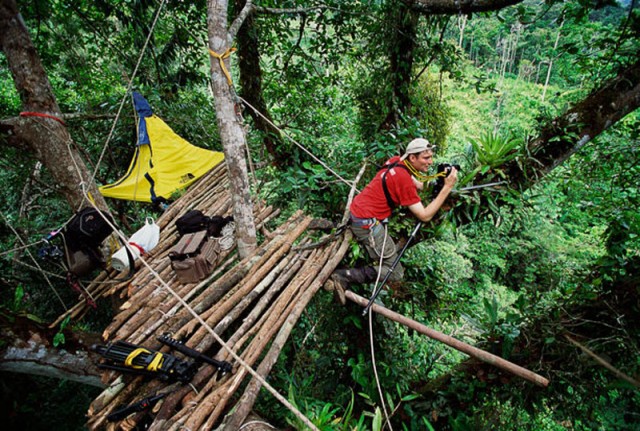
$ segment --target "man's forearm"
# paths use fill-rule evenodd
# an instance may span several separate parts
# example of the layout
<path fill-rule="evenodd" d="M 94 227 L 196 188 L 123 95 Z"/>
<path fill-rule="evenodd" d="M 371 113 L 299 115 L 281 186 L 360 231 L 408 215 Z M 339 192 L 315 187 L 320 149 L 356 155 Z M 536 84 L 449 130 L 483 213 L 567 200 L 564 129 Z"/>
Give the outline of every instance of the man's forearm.
<path fill-rule="evenodd" d="M 443 205 L 450 193 L 453 187 L 449 185 L 445 184 L 445 185 L 435 199 L 429 203 L 425 208 L 421 202 L 408 207 L 415 216 L 423 222 L 427 222 L 431 220 Z"/>

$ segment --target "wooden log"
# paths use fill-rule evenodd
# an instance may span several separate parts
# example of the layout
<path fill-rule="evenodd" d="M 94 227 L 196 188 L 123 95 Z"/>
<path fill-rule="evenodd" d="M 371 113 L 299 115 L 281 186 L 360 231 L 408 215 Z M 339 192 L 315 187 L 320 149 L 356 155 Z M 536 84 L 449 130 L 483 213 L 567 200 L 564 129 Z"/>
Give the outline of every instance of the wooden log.
<path fill-rule="evenodd" d="M 278 249 L 280 244 L 276 244 L 276 247 L 275 245 L 274 249 Z M 141 340 L 130 340 L 128 341 L 133 341 L 137 343 L 141 342 L 139 341 Z M 131 322 L 135 322 L 135 318 L 134 320 L 128 321 Z M 140 328 L 138 328 L 137 332 L 141 331 L 140 330 Z M 141 310 L 144 310 L 144 308 L 141 308 Z M 135 327 L 138 325 L 132 325 Z M 142 313 L 140 314 L 145 314 L 143 313 Z M 149 328 L 145 329 L 148 330 L 148 329 Z"/>
<path fill-rule="evenodd" d="M 274 297 L 291 279 L 298 271 L 302 264 L 301 260 L 310 253 L 299 253 L 294 256 L 290 265 L 284 272 L 282 276 L 277 279 L 269 289 L 254 306 L 248 316 L 244 318 L 242 325 L 236 331 L 228 340 L 227 343 L 235 346 L 239 339 L 249 332 L 253 328 L 258 328 L 257 320 L 263 315 L 266 308 L 272 302 Z"/>
<path fill-rule="evenodd" d="M 269 374 L 297 321 L 309 302 L 335 269 L 348 249 L 350 240 L 350 234 L 344 238 L 342 242 L 331 248 L 331 257 L 315 279 L 310 288 L 297 304 L 284 325 L 280 330 L 275 340 L 257 370 L 257 373 L 264 378 Z M 260 389 L 262 385 L 260 381 L 254 378 L 250 382 L 241 398 L 236 404 L 237 407 L 225 421 L 223 431 L 234 431 L 238 429 L 252 409 Z"/>
<path fill-rule="evenodd" d="M 318 258 L 308 260 L 298 275 L 297 280 L 290 283 L 286 290 L 264 316 L 269 316 L 261 326 L 261 330 L 243 353 L 243 357 L 248 364 L 253 364 L 261 356 L 264 349 L 284 324 L 291 319 L 291 316 L 296 314 L 300 315 L 315 292 L 309 294 L 309 290 L 315 290 L 324 283 L 325 279 L 333 272 L 333 268 L 327 266 L 327 262 L 332 255 L 336 266 L 340 259 L 335 259 L 334 251 L 329 248 L 318 254 Z M 201 408 L 197 408 L 186 423 L 187 426 L 196 426 L 202 429 L 210 429 L 222 413 L 228 402 L 228 398 L 218 399 L 211 394 L 211 400 Z M 247 373 L 247 369 L 240 369 L 232 381 L 233 387 L 227 390 L 235 392 Z M 279 352 L 287 339 L 293 324 L 282 336 L 278 343 L 280 347 L 275 349 Z M 323 281 L 318 281 L 318 274 L 325 273 L 319 277 Z M 214 407 L 213 411 L 209 411 L 206 407 Z M 202 424 L 197 423 L 201 419 L 206 421 Z M 296 316 L 293 322 L 298 321 Z M 196 414 L 200 409 L 201 413 Z"/>
<path fill-rule="evenodd" d="M 219 306 L 213 308 L 202 316 L 209 326 L 215 326 L 239 301 L 253 289 L 291 248 L 294 242 L 304 231 L 310 222 L 312 218 L 306 217 L 291 229 L 287 234 L 280 237 L 274 244 L 275 249 L 264 262 L 264 264 L 259 266 L 239 288 L 226 298 L 222 302 Z M 201 348 L 207 346 L 200 346 Z"/>
<path fill-rule="evenodd" d="M 162 306 L 162 317 L 158 319 L 151 319 L 150 324 L 141 329 L 136 332 L 137 337 L 144 339 L 154 334 L 158 333 L 158 329 L 166 323 L 169 319 L 175 315 L 182 305 L 176 301 L 172 301 L 169 305 L 171 305 L 171 308 L 165 311 L 166 306 Z M 198 294 L 197 289 L 193 289 L 182 297 L 186 300 L 184 301 L 189 301 L 193 295 Z M 228 260 L 219 269 L 221 272 L 236 259 L 235 257 Z M 132 341 L 136 343 L 140 341 Z M 150 308 L 148 305 L 146 308 Z M 215 277 L 216 274 L 212 275 Z"/>
<path fill-rule="evenodd" d="M 220 392 L 223 391 L 228 394 L 233 392 L 242 379 L 237 377 L 238 372 L 243 376 L 247 374 L 245 369 L 240 369 L 223 387 L 219 387 L 212 393 L 213 380 L 209 378 L 209 384 L 200 391 L 200 395 L 193 400 L 199 404 L 195 409 L 189 408 L 188 413 L 183 410 L 171 419 L 172 424 L 168 429 L 178 429 L 179 427 L 186 426 L 193 429 L 199 426 L 198 424 L 207 416 L 213 413 L 222 408 L 226 405 L 227 399 L 220 400 Z M 241 355 L 246 363 L 252 365 L 260 355 L 264 347 L 270 340 L 277 329 L 286 318 L 287 310 L 282 308 L 282 304 L 274 304 L 264 316 L 270 316 L 270 319 L 257 326 L 260 326 L 259 333 L 254 339 L 254 341 Z M 291 284 L 289 290 L 297 290 L 297 286 Z M 238 352 L 238 346 L 229 346 Z"/>
<path fill-rule="evenodd" d="M 281 276 L 273 283 L 259 301 L 252 309 L 248 316 L 244 318 L 243 323 L 226 343 L 237 351 L 239 351 L 241 345 L 236 345 L 237 340 L 249 330 L 256 331 L 262 326 L 255 321 L 260 317 L 267 314 L 263 312 L 271 302 L 274 296 L 291 278 L 298 270 L 302 264 L 302 260 L 310 253 L 297 253 L 291 258 L 292 263 L 285 270 Z M 183 397 L 187 391 L 185 390 L 170 397 L 166 401 L 158 415 L 157 420 L 162 421 L 163 425 L 157 429 L 163 429 L 168 426 L 166 421 L 170 415 L 167 411 L 163 411 L 165 407 L 172 410 Z M 207 380 L 212 381 L 212 377 L 214 372 L 211 368 L 204 370 L 200 370 L 198 374 L 193 379 L 192 384 L 199 387 L 202 382 Z M 172 419 L 172 423 L 180 423 L 180 419 L 181 415 L 175 415 Z"/>
<path fill-rule="evenodd" d="M 259 329 L 273 324 L 268 322 L 275 317 L 275 310 L 283 309 L 290 303 L 292 293 L 290 293 L 292 288 L 294 293 L 308 284 L 309 279 L 309 275 L 305 273 L 304 269 L 298 269 L 291 280 L 287 285 L 287 291 L 281 295 L 274 301 L 272 301 L 270 308 L 260 316 L 256 324 L 240 337 L 234 344 L 238 351 L 251 337 L 255 336 Z M 314 255 L 322 254 L 318 251 L 315 251 L 306 263 L 310 261 L 314 262 L 318 260 Z M 226 360 L 230 354 L 227 352 L 221 352 L 221 357 Z M 238 334 L 234 334 L 231 338 L 235 340 Z"/>
<path fill-rule="evenodd" d="M 472 346 L 440 332 L 432 329 L 422 324 L 377 304 L 374 304 L 371 309 L 376 312 L 392 320 L 402 324 L 418 332 L 428 336 L 470 356 L 523 378 L 537 385 L 544 387 L 548 386 L 549 380 L 531 371 L 490 353 Z M 368 300 L 348 290 L 344 293 L 346 298 L 364 307 L 368 304 Z"/>
<path fill-rule="evenodd" d="M 219 300 L 222 295 L 229 294 L 230 290 L 238 285 L 240 282 L 252 268 L 276 250 L 279 244 L 275 239 L 268 243 L 264 244 L 257 249 L 255 254 L 244 259 L 210 286 L 206 291 L 199 295 L 199 297 L 191 301 L 190 305 L 196 313 L 200 314 Z M 167 330 L 179 338 L 192 331 L 193 321 L 192 317 L 188 311 L 183 309 L 174 317 L 173 322 L 169 325 Z"/>

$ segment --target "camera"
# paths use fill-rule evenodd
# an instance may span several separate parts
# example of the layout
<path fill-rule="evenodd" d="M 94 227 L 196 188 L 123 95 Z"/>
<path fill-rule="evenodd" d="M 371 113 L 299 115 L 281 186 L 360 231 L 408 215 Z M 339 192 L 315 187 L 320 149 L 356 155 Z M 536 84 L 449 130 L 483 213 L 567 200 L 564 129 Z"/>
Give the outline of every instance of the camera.
<path fill-rule="evenodd" d="M 461 169 L 460 165 L 456 164 L 442 163 L 444 164 L 439 164 L 437 168 L 437 174 L 445 173 L 447 174 L 441 177 L 439 175 L 438 179 L 442 179 L 447 176 L 448 176 L 452 169 L 453 168 L 454 168 L 458 171 L 462 170 Z M 444 182 L 443 179 L 442 182 Z"/>
<path fill-rule="evenodd" d="M 437 166 L 436 179 L 433 186 L 432 197 L 433 198 L 437 197 L 444 185 L 444 181 L 446 177 L 450 174 L 453 167 L 458 171 L 462 170 L 461 169 L 460 165 L 456 164 L 442 163 Z"/>

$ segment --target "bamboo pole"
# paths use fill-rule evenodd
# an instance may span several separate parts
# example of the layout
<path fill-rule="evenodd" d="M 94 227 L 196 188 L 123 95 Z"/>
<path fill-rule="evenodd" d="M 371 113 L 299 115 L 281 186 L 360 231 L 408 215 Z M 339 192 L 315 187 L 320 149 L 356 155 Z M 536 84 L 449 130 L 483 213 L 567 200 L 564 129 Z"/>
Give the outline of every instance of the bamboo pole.
<path fill-rule="evenodd" d="M 392 320 L 402 324 L 423 334 L 431 338 L 441 342 L 455 349 L 484 362 L 502 369 L 525 379 L 537 385 L 544 387 L 548 386 L 549 380 L 531 371 L 490 353 L 472 346 L 440 332 L 432 329 L 422 324 L 390 310 L 377 304 L 373 304 L 372 310 Z M 364 306 L 368 305 L 368 300 L 348 290 L 345 293 L 345 297 L 355 303 Z"/>
<path fill-rule="evenodd" d="M 296 301 L 295 306 L 280 330 L 265 357 L 256 370 L 259 375 L 264 378 L 269 374 L 296 323 L 310 301 L 327 279 L 341 260 L 349 245 L 350 236 L 346 236 L 341 243 L 328 248 L 330 257 L 314 279 L 309 288 L 304 293 L 299 301 Z M 225 421 L 224 430 L 229 431 L 237 430 L 244 421 L 252 409 L 262 384 L 254 377 L 250 382 L 238 403 L 236 403 L 237 407 Z"/>

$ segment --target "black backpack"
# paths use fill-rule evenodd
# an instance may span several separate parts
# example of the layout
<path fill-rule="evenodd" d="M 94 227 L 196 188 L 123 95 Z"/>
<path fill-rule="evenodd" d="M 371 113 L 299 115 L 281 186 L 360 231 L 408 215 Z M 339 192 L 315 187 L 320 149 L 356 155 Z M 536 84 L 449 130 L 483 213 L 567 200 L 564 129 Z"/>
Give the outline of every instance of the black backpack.
<path fill-rule="evenodd" d="M 110 223 L 114 223 L 111 216 L 92 207 L 86 207 L 78 212 L 64 228 L 61 232 L 64 244 L 66 261 L 69 272 L 78 277 L 82 277 L 87 275 L 96 268 L 104 266 L 104 256 L 100 249 L 102 242 L 114 231 L 104 218 L 108 219 Z"/>

